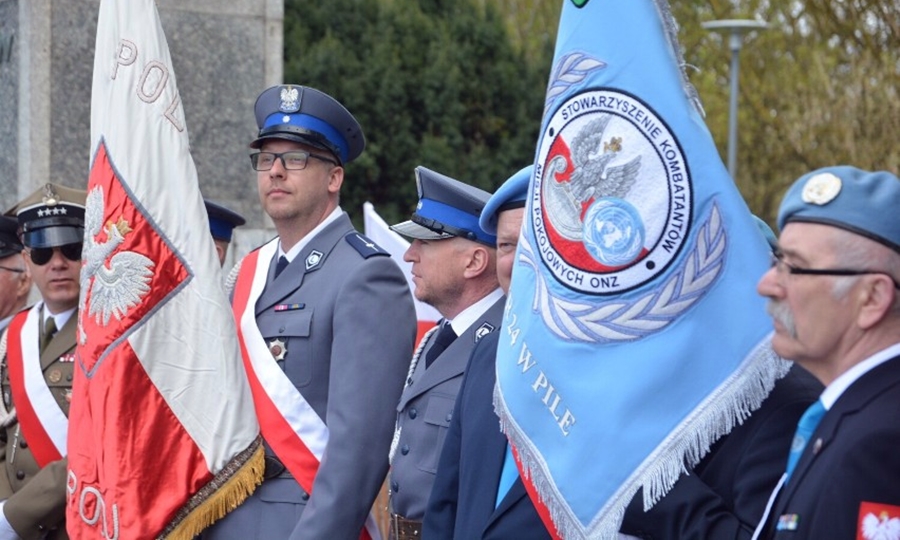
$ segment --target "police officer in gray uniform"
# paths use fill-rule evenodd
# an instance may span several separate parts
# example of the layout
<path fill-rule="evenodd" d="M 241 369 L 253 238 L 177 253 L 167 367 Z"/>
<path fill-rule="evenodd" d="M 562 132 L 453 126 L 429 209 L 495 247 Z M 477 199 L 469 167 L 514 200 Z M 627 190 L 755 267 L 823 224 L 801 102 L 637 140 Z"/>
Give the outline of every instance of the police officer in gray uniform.
<path fill-rule="evenodd" d="M 425 510 L 435 477 L 438 462 L 466 364 L 474 346 L 483 337 L 500 326 L 505 298 L 498 284 L 496 270 L 495 237 L 479 227 L 479 216 L 491 194 L 425 168 L 417 167 L 416 174 L 419 202 L 411 220 L 392 226 L 393 230 L 414 240 L 403 258 L 411 263 L 416 298 L 435 307 L 444 318 L 434 330 L 424 336 L 412 360 L 402 396 L 397 407 L 397 425 L 392 448 L 392 465 L 390 479 L 391 505 L 391 538 L 403 540 L 419 538 Z"/>
<path fill-rule="evenodd" d="M 313 88 L 285 84 L 264 90 L 254 107 L 260 134 L 251 145 L 250 161 L 257 174 L 259 196 L 264 210 L 271 217 L 279 236 L 242 259 L 232 300 L 244 344 L 252 361 L 248 374 L 266 448 L 265 479 L 249 499 L 202 534 L 205 538 L 250 540 L 358 538 L 386 474 L 396 406 L 414 345 L 416 320 L 412 298 L 402 271 L 384 250 L 357 232 L 339 205 L 339 193 L 344 177 L 344 165 L 359 156 L 365 146 L 362 131 L 354 117 L 336 100 Z"/>

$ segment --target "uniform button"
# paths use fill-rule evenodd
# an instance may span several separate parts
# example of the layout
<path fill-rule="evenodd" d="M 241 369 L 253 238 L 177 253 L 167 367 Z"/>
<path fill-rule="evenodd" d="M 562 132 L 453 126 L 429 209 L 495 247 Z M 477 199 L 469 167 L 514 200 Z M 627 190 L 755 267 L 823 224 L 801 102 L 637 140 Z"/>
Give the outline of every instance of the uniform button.
<path fill-rule="evenodd" d="M 447 422 L 450 422 L 452 418 L 452 412 L 447 414 L 446 419 Z"/>
<path fill-rule="evenodd" d="M 18 470 L 16 473 L 16 478 L 19 480 L 23 480 L 25 477 L 25 472 L 21 470 Z"/>
<path fill-rule="evenodd" d="M 405 444 L 401 447 L 401 454 L 403 455 L 407 455 L 409 452 L 409 446 Z"/>
<path fill-rule="evenodd" d="M 280 333 L 284 333 L 285 329 L 285 327 L 280 327 L 278 331 Z"/>
<path fill-rule="evenodd" d="M 406 382 L 407 386 L 409 386 L 411 385 L 413 381 L 412 377 L 409 377 Z"/>
<path fill-rule="evenodd" d="M 304 491 L 301 496 L 301 498 L 303 501 L 307 501 L 309 498 L 309 494 Z"/>
<path fill-rule="evenodd" d="M 70 373 L 66 378 L 67 381 L 70 382 L 73 380 L 73 377 Z"/>
<path fill-rule="evenodd" d="M 409 418 L 411 419 L 415 419 L 417 416 L 417 411 L 415 408 L 411 408 L 408 413 Z"/>
<path fill-rule="evenodd" d="M 396 481 L 392 481 L 391 484 L 391 490 L 395 493 L 399 492 L 399 485 Z"/>
<path fill-rule="evenodd" d="M 20 439 L 19 445 L 22 449 L 26 449 L 28 448 L 28 444 L 26 440 L 22 439 L 21 441 Z"/>

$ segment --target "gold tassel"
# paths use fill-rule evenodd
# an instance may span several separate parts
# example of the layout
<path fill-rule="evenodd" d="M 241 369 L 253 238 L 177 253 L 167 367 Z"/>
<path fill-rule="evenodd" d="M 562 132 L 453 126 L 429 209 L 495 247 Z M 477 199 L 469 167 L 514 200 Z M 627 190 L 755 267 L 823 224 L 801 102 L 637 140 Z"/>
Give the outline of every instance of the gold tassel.
<path fill-rule="evenodd" d="M 265 465 L 264 460 L 264 449 L 261 443 L 261 438 L 257 437 L 253 444 L 227 464 L 219 474 L 188 501 L 172 521 L 157 538 L 161 540 L 191 540 L 205 529 L 234 509 L 248 498 L 262 482 Z"/>

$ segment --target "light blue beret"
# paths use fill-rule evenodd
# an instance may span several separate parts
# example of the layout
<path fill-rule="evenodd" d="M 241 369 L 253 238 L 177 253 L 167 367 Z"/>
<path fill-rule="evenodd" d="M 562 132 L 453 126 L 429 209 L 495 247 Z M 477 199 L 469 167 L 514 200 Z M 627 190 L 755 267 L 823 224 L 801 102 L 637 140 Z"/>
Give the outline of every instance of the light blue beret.
<path fill-rule="evenodd" d="M 819 223 L 842 228 L 874 240 L 900 252 L 900 180 L 896 175 L 886 171 L 871 172 L 848 166 L 836 166 L 816 170 L 798 179 L 787 192 L 779 210 L 778 225 L 782 231 L 788 223 L 795 222 Z"/>
<path fill-rule="evenodd" d="M 778 246 L 777 242 L 777 238 L 774 232 L 767 223 L 756 215 L 751 215 L 759 231 L 765 239 L 770 248 L 773 252 L 777 250 Z"/>
<path fill-rule="evenodd" d="M 497 235 L 498 215 L 503 211 L 524 206 L 527 198 L 528 187 L 534 168 L 532 164 L 517 172 L 503 183 L 491 197 L 482 211 L 479 221 L 480 227 L 489 234 Z"/>

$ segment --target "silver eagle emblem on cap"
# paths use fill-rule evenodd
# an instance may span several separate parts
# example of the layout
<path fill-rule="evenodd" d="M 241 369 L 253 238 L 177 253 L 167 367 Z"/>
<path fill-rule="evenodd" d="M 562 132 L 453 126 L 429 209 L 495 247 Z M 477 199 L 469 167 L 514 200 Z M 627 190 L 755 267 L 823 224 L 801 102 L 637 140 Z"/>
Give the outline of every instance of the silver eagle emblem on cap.
<path fill-rule="evenodd" d="M 286 113 L 293 113 L 300 110 L 300 94 L 297 88 L 288 86 L 281 89 L 280 96 L 281 100 L 279 110 Z"/>
<path fill-rule="evenodd" d="M 45 205 L 49 206 L 53 206 L 57 205 L 59 201 L 59 197 L 55 190 L 54 186 L 48 182 L 44 188 L 44 195 L 42 201 Z"/>

